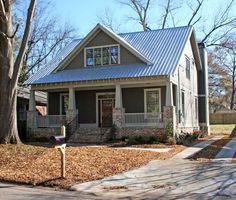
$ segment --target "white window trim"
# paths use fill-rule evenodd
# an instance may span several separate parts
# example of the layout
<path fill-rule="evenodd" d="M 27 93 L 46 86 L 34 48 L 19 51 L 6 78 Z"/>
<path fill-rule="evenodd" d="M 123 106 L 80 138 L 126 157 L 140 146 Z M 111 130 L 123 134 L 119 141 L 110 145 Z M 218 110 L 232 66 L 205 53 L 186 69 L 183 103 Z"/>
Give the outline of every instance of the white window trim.
<path fill-rule="evenodd" d="M 69 93 L 60 93 L 60 115 L 62 115 L 62 96 L 63 96 L 67 95 L 69 98 Z"/>
<path fill-rule="evenodd" d="M 144 89 L 144 112 L 147 113 L 147 92 L 150 91 L 159 91 L 159 113 L 161 113 L 161 88 L 152 88 L 148 89 Z"/>
<path fill-rule="evenodd" d="M 84 50 L 84 67 L 95 67 L 104 66 L 115 65 L 120 64 L 120 44 L 112 44 L 108 45 L 97 46 L 85 47 Z M 113 64 L 109 63 L 108 65 L 103 65 L 102 48 L 110 47 L 114 47 L 112 46 L 117 46 L 118 48 L 118 62 L 117 64 Z M 101 65 L 98 65 L 96 66 L 94 61 L 94 65 L 92 66 L 87 66 L 86 54 L 86 50 L 89 49 L 94 49 L 97 48 L 101 48 Z M 94 58 L 94 50 L 93 52 L 93 60 Z"/>

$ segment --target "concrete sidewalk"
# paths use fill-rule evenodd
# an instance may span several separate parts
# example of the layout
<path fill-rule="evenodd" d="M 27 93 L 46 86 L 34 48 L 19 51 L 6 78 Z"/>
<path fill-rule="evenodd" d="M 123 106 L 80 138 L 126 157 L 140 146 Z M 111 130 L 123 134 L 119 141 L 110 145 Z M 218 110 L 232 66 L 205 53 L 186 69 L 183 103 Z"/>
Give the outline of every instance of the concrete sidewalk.
<path fill-rule="evenodd" d="M 230 162 L 234 156 L 234 155 L 236 151 L 236 137 L 233 138 L 233 139 L 228 142 L 216 156 L 215 159 L 219 161 Z"/>
<path fill-rule="evenodd" d="M 174 159 L 186 159 L 192 156 L 204 148 L 208 146 L 214 142 L 224 137 L 222 136 L 216 136 L 211 139 L 206 141 L 201 142 L 197 144 L 192 147 L 187 148 L 183 151 L 177 154 L 172 158 Z"/>
<path fill-rule="evenodd" d="M 71 190 L 81 191 L 95 194 L 100 196 L 107 197 L 107 196 L 116 198 L 139 199 L 155 199 L 193 199 L 197 198 L 206 199 L 214 197 L 220 199 L 231 196 L 236 198 L 236 172 L 235 170 L 236 164 L 225 164 L 220 162 L 202 163 L 181 159 L 177 159 L 175 160 L 157 161 L 152 161 L 147 165 L 141 168 L 126 172 L 121 174 L 96 181 L 89 182 L 73 186 Z"/>

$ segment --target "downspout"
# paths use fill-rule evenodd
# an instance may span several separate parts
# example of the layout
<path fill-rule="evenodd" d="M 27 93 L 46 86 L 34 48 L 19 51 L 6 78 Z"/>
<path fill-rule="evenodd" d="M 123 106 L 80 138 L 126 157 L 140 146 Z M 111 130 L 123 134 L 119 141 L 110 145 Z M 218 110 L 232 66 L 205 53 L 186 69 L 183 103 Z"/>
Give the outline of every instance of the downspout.
<path fill-rule="evenodd" d="M 178 106 L 179 104 L 178 109 L 178 127 L 181 122 L 181 113 L 180 109 L 182 109 L 181 100 L 181 93 L 180 78 L 180 69 L 181 65 L 179 65 L 178 70 Z"/>

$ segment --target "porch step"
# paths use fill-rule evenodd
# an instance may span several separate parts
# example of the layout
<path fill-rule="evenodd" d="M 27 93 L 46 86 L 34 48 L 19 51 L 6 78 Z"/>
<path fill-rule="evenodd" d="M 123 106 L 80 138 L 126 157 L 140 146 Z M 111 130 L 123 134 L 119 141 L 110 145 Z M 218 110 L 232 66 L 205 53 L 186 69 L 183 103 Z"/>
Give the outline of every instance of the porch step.
<path fill-rule="evenodd" d="M 105 142 L 109 140 L 111 136 L 110 132 L 111 128 L 78 128 L 73 135 L 69 138 L 68 142 L 75 143 L 100 143 Z"/>

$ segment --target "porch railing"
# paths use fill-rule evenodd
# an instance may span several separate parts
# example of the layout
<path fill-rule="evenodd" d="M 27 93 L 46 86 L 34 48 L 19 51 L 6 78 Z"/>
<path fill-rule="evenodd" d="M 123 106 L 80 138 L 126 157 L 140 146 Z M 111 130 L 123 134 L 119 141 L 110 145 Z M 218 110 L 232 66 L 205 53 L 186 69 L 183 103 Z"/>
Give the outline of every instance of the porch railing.
<path fill-rule="evenodd" d="M 125 113 L 124 116 L 124 123 L 125 127 L 133 127 L 131 126 L 140 127 L 159 127 L 161 128 L 163 126 L 162 113 Z"/>
<path fill-rule="evenodd" d="M 42 116 L 38 115 L 37 118 L 37 127 L 59 127 L 63 125 L 66 125 L 66 115 L 50 115 Z"/>

